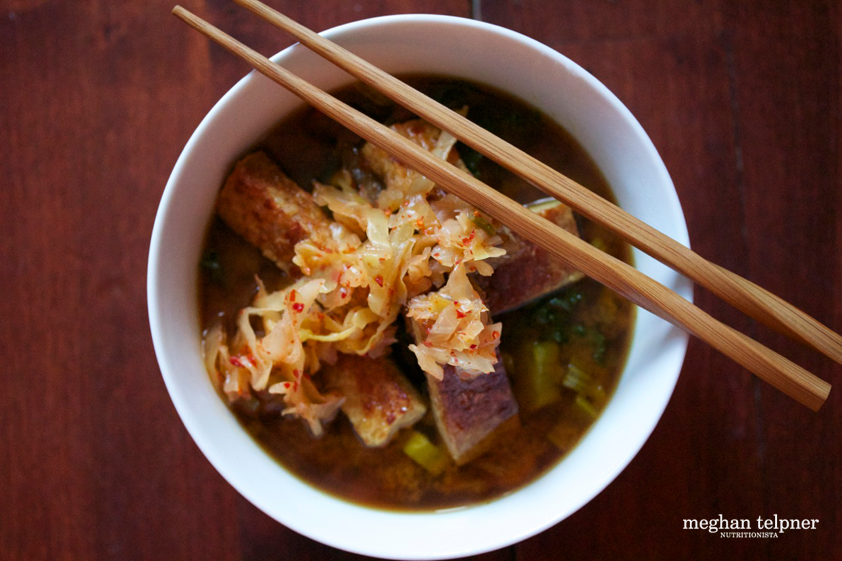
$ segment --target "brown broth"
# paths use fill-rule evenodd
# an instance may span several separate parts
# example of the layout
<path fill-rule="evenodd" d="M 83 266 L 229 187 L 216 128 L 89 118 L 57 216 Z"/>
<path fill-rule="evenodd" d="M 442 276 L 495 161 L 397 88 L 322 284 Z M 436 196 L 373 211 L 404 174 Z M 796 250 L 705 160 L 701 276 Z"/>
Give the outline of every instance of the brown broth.
<path fill-rule="evenodd" d="M 497 498 L 536 479 L 574 447 L 594 421 L 594 416 L 576 404 L 574 392 L 562 389 L 559 401 L 531 412 L 521 404 L 520 425 L 500 436 L 488 453 L 462 467 L 451 466 L 435 478 L 401 451 L 410 431 L 405 431 L 383 449 L 368 449 L 360 443 L 347 420 L 340 414 L 319 440 L 312 437 L 303 422 L 264 412 L 254 403 L 233 408 L 242 424 L 261 446 L 291 472 L 316 487 L 353 502 L 397 510 L 427 510 L 456 507 Z M 560 365 L 573 364 L 589 373 L 610 396 L 624 364 L 631 336 L 633 306 L 588 278 L 538 302 L 494 319 L 504 323 L 501 349 L 516 395 L 520 397 L 518 373 L 534 345 L 544 342 L 558 345 Z M 412 77 L 405 80 L 449 106 L 470 108 L 467 117 L 607 198 L 613 198 L 608 185 L 587 154 L 563 129 L 520 101 L 478 85 L 433 77 Z M 256 289 L 255 274 L 273 291 L 289 281 L 275 266 L 215 218 L 209 230 L 200 277 L 200 309 L 203 329 L 220 321 L 232 333 L 236 310 L 248 305 Z M 343 163 L 353 165 L 360 139 L 312 109 L 301 109 L 254 146 L 269 153 L 295 182 L 308 189 L 314 179 L 326 182 Z M 461 144 L 457 146 L 464 161 L 479 178 L 523 204 L 543 197 L 542 193 Z M 340 98 L 387 124 L 414 117 L 361 86 L 336 92 Z M 630 261 L 630 249 L 614 235 L 583 219 L 580 223 L 583 237 L 623 260 Z M 423 381 L 423 375 L 399 342 L 393 355 L 412 381 Z M 413 427 L 439 442 L 434 425 L 429 415 Z M 594 408 L 605 406 L 601 399 Z"/>

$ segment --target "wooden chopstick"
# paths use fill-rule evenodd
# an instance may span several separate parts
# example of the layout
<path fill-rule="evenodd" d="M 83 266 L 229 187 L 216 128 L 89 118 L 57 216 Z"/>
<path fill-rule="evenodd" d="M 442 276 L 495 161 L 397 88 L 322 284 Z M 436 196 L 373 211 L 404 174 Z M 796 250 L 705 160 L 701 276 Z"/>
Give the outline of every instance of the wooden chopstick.
<path fill-rule="evenodd" d="M 809 345 L 837 362 L 842 364 L 842 337 L 790 303 L 732 272 L 716 265 L 567 177 L 404 83 L 350 52 L 257 0 L 233 0 L 267 21 L 297 38 L 301 43 L 399 104 L 440 128 L 448 131 L 458 139 L 593 221 L 615 232 L 636 247 L 697 283 L 749 316 L 786 335 Z"/>
<path fill-rule="evenodd" d="M 472 176 L 445 162 L 394 131 L 357 111 L 283 68 L 181 7 L 177 6 L 172 10 L 175 15 L 234 54 L 249 62 L 253 67 L 322 112 L 413 168 L 442 187 L 507 225 L 524 238 L 543 247 L 553 255 L 624 296 L 634 303 L 696 336 L 796 400 L 816 411 L 825 401 L 830 389 L 828 384 L 795 364 L 739 332 L 719 322 L 680 296 L 629 265 L 601 251 L 480 182 Z"/>

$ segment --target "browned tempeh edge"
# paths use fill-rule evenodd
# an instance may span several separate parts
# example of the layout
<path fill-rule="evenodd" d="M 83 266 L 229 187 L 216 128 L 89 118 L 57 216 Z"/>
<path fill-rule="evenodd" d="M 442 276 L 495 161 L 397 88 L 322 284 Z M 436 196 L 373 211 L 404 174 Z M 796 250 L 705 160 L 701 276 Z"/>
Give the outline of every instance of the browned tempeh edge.
<path fill-rule="evenodd" d="M 502 430 L 507 421 L 517 416 L 519 409 L 517 402 L 514 398 L 510 382 L 504 365 L 498 354 L 498 361 L 493 371 L 482 375 L 463 377 L 458 368 L 450 365 L 444 365 L 443 378 L 439 380 L 427 373 L 431 409 L 442 440 L 456 463 L 462 465 L 480 456 L 488 450 L 488 446 Z"/>
<path fill-rule="evenodd" d="M 523 246 L 511 259 L 501 263 L 494 269 L 494 274 L 488 277 L 478 276 L 476 283 L 484 293 L 484 302 L 494 317 L 528 304 L 583 278 L 584 274 L 570 267 L 567 263 L 556 259 L 540 246 L 524 241 Z M 567 205 L 551 199 L 553 206 L 541 209 L 528 205 L 530 210 L 577 236 L 581 237 L 572 211 Z"/>
<path fill-rule="evenodd" d="M 390 442 L 399 430 L 413 426 L 428 410 L 417 391 L 391 358 L 383 356 L 375 358 L 342 353 L 335 364 L 324 366 L 324 378 L 329 389 L 337 390 L 345 399 L 341 407 L 358 437 L 368 447 L 381 447 Z"/>
<path fill-rule="evenodd" d="M 567 177 L 485 130 L 362 59 L 257 0 L 234 0 L 239 4 L 294 36 L 304 45 L 403 106 L 439 127 L 448 131 L 460 140 L 550 195 L 564 202 L 586 217 L 616 232 L 631 244 L 691 279 L 749 316 L 788 336 L 811 346 L 837 362 L 842 363 L 842 336 L 786 301 L 732 272 L 708 261 L 683 245 L 665 235 Z"/>
<path fill-rule="evenodd" d="M 783 392 L 815 411 L 821 407 L 831 390 L 828 384 L 790 361 L 739 332 L 719 322 L 672 291 L 625 263 L 606 254 L 535 214 L 451 165 L 442 165 L 442 160 L 368 117 L 360 113 L 298 77 L 181 7 L 177 6 L 172 10 L 175 15 L 231 52 L 252 64 L 257 70 L 363 138 L 386 150 L 450 192 L 479 208 L 507 225 L 526 239 L 541 245 L 551 253 L 645 309 L 696 336 Z"/>
<path fill-rule="evenodd" d="M 459 466 L 482 455 L 511 418 L 518 416 L 519 407 L 512 390 L 511 383 L 499 350 L 497 349 L 497 361 L 492 371 L 481 375 L 470 374 L 454 365 L 444 365 L 441 380 L 425 371 L 431 410 L 439 433 L 450 455 Z M 405 318 L 408 331 L 416 344 L 423 344 L 423 326 L 413 318 Z"/>
<path fill-rule="evenodd" d="M 218 196 L 216 207 L 218 215 L 231 229 L 258 249 L 284 271 L 298 270 L 292 262 L 295 245 L 301 240 L 313 237 L 318 231 L 328 228 L 329 222 L 327 217 L 311 195 L 292 182 L 264 152 L 259 151 L 251 153 L 239 160 L 225 182 Z"/>

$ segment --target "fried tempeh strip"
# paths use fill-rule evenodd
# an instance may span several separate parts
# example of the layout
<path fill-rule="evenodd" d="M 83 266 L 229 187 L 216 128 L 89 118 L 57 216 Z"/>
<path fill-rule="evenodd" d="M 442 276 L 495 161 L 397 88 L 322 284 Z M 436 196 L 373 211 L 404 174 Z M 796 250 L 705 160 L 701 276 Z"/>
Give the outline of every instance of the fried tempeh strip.
<path fill-rule="evenodd" d="M 464 464 L 485 452 L 493 441 L 494 435 L 506 427 L 506 421 L 517 422 L 518 405 L 513 396 L 503 361 L 499 358 L 493 372 L 471 376 L 450 365 L 445 366 L 443 380 L 438 380 L 427 374 L 431 406 L 439 432 L 449 452 L 457 464 Z"/>
<path fill-rule="evenodd" d="M 330 220 L 314 201 L 312 196 L 288 178 L 264 152 L 256 152 L 248 155 L 238 162 L 222 188 L 217 203 L 218 213 L 225 223 L 246 240 L 259 248 L 264 255 L 273 261 L 282 269 L 288 271 L 294 266 L 291 261 L 296 243 L 305 239 L 323 237 L 329 230 Z"/>
<path fill-rule="evenodd" d="M 425 415 L 427 409 L 418 392 L 400 371 L 393 361 L 386 357 L 373 358 L 342 354 L 334 365 L 326 367 L 323 374 L 327 386 L 341 394 L 345 399 L 341 408 L 352 424 L 356 433 L 367 447 L 380 447 L 388 443 L 400 429 L 411 426 Z"/>
<path fill-rule="evenodd" d="M 509 311 L 583 278 L 583 274 L 550 255 L 547 251 L 529 242 L 521 241 L 518 249 L 509 259 L 497 266 L 492 277 L 480 277 L 475 280 L 485 294 L 484 301 L 493 315 Z M 533 211 L 537 213 L 572 233 L 580 235 L 572 210 L 564 204 L 554 200 L 531 207 Z"/>

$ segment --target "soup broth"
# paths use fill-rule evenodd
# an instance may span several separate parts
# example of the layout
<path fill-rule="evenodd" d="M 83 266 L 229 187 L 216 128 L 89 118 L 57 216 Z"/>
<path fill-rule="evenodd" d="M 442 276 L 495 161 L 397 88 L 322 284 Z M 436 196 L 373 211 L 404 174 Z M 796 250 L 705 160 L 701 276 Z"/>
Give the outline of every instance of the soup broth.
<path fill-rule="evenodd" d="M 257 399 L 236 403 L 233 409 L 243 426 L 261 446 L 288 470 L 318 488 L 351 501 L 381 508 L 404 510 L 426 510 L 456 507 L 497 498 L 534 480 L 560 460 L 580 440 L 605 405 L 618 380 L 630 341 L 634 307 L 611 291 L 586 278 L 516 310 L 494 317 L 503 324 L 500 352 L 520 408 L 517 423 L 508 423 L 484 454 L 460 467 L 451 462 L 435 475 L 403 452 L 413 434 L 422 433 L 434 444 L 441 443 L 430 413 L 380 449 L 363 446 L 346 417 L 338 415 L 316 439 L 303 421 L 284 417 Z M 607 184 L 587 154 L 570 135 L 533 108 L 485 86 L 435 77 L 408 77 L 405 81 L 452 108 L 467 111 L 467 117 L 606 198 L 613 198 Z M 221 322 L 225 331 L 233 334 L 238 309 L 248 306 L 258 288 L 257 277 L 270 289 L 281 288 L 292 280 L 256 249 L 235 234 L 217 217 L 210 226 L 200 270 L 200 312 L 204 330 Z M 326 183 L 340 167 L 356 169 L 362 140 L 317 112 L 306 107 L 285 120 L 253 147 L 269 154 L 292 180 L 307 190 L 315 179 Z M 461 143 L 456 146 L 463 163 L 476 177 L 525 205 L 545 195 Z M 400 123 L 414 116 L 364 87 L 355 86 L 338 91 L 335 95 L 385 124 Z M 423 372 L 407 346 L 410 341 L 404 329 L 400 329 L 391 356 L 423 396 L 427 396 Z M 582 238 L 627 262 L 631 251 L 615 235 L 577 216 Z"/>

